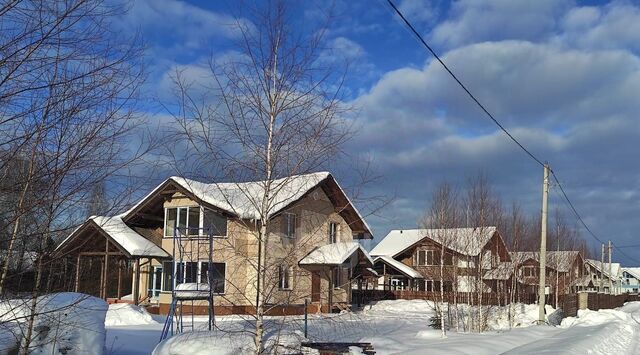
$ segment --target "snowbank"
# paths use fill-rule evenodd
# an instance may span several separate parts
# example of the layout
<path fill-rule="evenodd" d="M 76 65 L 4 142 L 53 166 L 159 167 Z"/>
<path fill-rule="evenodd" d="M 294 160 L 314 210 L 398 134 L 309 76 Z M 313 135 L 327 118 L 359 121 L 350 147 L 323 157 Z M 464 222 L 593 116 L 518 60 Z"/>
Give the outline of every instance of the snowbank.
<path fill-rule="evenodd" d="M 531 326 L 537 324 L 539 308 L 537 304 L 525 304 L 517 303 L 511 306 L 511 310 L 513 317 L 513 322 L 512 324 L 514 328 L 525 327 Z M 494 307 L 489 308 L 487 319 L 487 325 L 490 330 L 504 330 L 509 329 L 509 306 Z M 549 305 L 545 305 L 546 318 L 556 310 L 553 307 Z"/>
<path fill-rule="evenodd" d="M 383 300 L 364 307 L 363 314 L 379 316 L 381 315 L 394 316 L 401 315 L 405 317 L 407 316 L 412 317 L 430 317 L 435 315 L 435 302 L 424 300 Z"/>
<path fill-rule="evenodd" d="M 147 312 L 145 308 L 142 307 L 124 303 L 117 304 L 111 304 L 106 314 L 105 326 L 117 326 L 136 325 L 155 324 L 159 323 Z"/>
<path fill-rule="evenodd" d="M 32 342 L 29 344 L 30 354 L 103 354 L 105 342 L 105 316 L 108 306 L 103 300 L 87 295 L 76 293 L 57 293 L 39 297 L 36 302 Z M 26 299 L 22 300 L 12 300 L 0 303 L 0 308 L 3 324 L 0 343 L 4 345 L 0 352 L 7 351 L 18 346 L 21 341 L 24 347 L 24 335 L 27 331 L 28 321 L 31 314 L 30 306 L 31 300 Z"/>
<path fill-rule="evenodd" d="M 225 333 L 217 331 L 198 331 L 196 332 L 188 332 L 176 335 L 159 343 L 153 351 L 152 355 L 180 355 L 184 354 L 197 355 L 230 355 L 248 353 L 253 352 L 255 348 L 253 337 L 247 333 Z"/>

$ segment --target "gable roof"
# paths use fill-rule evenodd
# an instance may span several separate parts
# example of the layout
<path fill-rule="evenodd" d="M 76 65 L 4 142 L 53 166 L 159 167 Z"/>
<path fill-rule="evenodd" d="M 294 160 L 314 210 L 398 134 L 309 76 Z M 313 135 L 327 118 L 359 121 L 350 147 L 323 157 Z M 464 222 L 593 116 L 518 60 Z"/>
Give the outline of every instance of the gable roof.
<path fill-rule="evenodd" d="M 609 277 L 609 263 L 602 264 L 600 261 L 592 259 L 585 259 L 585 263 L 589 264 L 597 270 L 602 272 L 606 277 Z M 611 273 L 613 274 L 612 279 L 618 279 L 621 275 L 621 267 L 620 263 L 611 263 Z M 604 269 L 601 267 L 604 266 Z"/>
<path fill-rule="evenodd" d="M 560 272 L 569 272 L 574 261 L 579 255 L 579 251 L 546 251 L 546 266 L 554 269 Z M 539 252 L 525 251 L 518 252 L 510 252 L 513 262 L 520 264 L 530 259 L 539 262 Z"/>
<path fill-rule="evenodd" d="M 260 181 L 216 183 L 205 183 L 181 177 L 173 176 L 166 180 L 125 213 L 123 218 L 126 222 L 151 199 L 170 185 L 174 185 L 187 195 L 199 202 L 242 219 L 260 219 L 260 206 L 262 197 L 266 188 L 266 181 Z M 340 207 L 338 211 L 349 224 L 352 230 L 365 233 L 365 238 L 372 238 L 371 229 L 364 219 L 334 178 L 329 172 L 319 172 L 276 179 L 271 182 L 271 209 L 266 217 L 271 218 L 298 201 L 317 187 L 322 186 L 332 203 Z"/>
<path fill-rule="evenodd" d="M 497 230 L 495 226 L 481 228 L 472 228 L 426 229 L 393 230 L 370 251 L 371 255 L 378 256 L 384 255 L 394 257 L 408 248 L 426 238 L 430 239 L 439 244 L 444 244 L 448 248 L 464 255 L 474 256 L 479 254 L 484 246 L 489 242 Z"/>
<path fill-rule="evenodd" d="M 379 262 L 383 262 L 399 271 L 405 275 L 411 278 L 423 278 L 423 275 L 409 266 L 388 256 L 379 256 L 374 258 L 374 263 Z"/>
<path fill-rule="evenodd" d="M 299 261 L 299 265 L 339 265 L 343 263 L 356 252 L 360 250 L 365 257 L 367 258 L 371 265 L 373 265 L 373 261 L 364 248 L 358 242 L 343 242 L 341 243 L 334 243 L 321 246 L 314 249 Z"/>
<path fill-rule="evenodd" d="M 640 267 L 624 267 L 623 266 L 622 271 L 625 271 L 631 275 L 635 278 L 639 280 L 640 280 Z"/>
<path fill-rule="evenodd" d="M 92 216 L 57 246 L 56 251 L 60 250 L 68 243 L 79 235 L 88 228 L 96 228 L 103 233 L 122 250 L 126 252 L 128 256 L 137 257 L 142 256 L 149 257 L 167 258 L 171 256 L 163 249 L 151 241 L 136 232 L 124 223 L 120 216 L 110 217 L 96 216 Z"/>

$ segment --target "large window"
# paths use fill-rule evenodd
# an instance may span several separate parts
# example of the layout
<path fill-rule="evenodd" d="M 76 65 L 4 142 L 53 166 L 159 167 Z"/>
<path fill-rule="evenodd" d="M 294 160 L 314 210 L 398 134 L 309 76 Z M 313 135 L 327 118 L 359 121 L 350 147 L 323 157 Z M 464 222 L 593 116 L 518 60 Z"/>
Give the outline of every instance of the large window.
<path fill-rule="evenodd" d="M 212 267 L 212 272 L 208 273 L 209 267 L 209 263 L 205 261 L 193 262 L 177 263 L 176 268 L 176 277 L 177 283 L 208 283 L 212 286 L 213 293 L 220 294 L 224 294 L 225 290 L 226 264 L 215 262 L 211 263 Z M 173 286 L 173 262 L 163 262 L 163 278 L 162 291 L 171 291 Z"/>
<path fill-rule="evenodd" d="M 227 232 L 227 218 L 213 211 L 196 206 L 188 207 L 167 208 L 165 214 L 164 237 L 170 237 L 174 236 L 174 227 L 178 227 L 178 232 L 192 236 L 207 235 L 210 233 L 216 237 L 226 236 Z"/>
<path fill-rule="evenodd" d="M 227 235 L 227 218 L 211 210 L 204 208 L 204 220 L 203 225 L 204 233 L 210 233 L 214 236 L 223 237 Z"/>
<path fill-rule="evenodd" d="M 286 237 L 292 238 L 295 237 L 296 229 L 296 214 L 292 213 L 284 213 L 282 216 L 282 234 Z"/>
<path fill-rule="evenodd" d="M 278 280 L 279 284 L 278 285 L 279 289 L 286 290 L 290 290 L 291 288 L 290 282 L 291 276 L 291 269 L 289 265 L 285 264 L 281 264 L 279 267 L 279 275 Z"/>
<path fill-rule="evenodd" d="M 339 288 L 342 284 L 342 268 L 340 267 L 335 267 L 332 271 L 332 284 L 333 288 Z"/>
<path fill-rule="evenodd" d="M 338 242 L 338 227 L 337 223 L 331 222 L 329 224 L 328 236 L 328 240 L 330 244 L 333 244 Z"/>
<path fill-rule="evenodd" d="M 426 266 L 437 265 L 439 264 L 439 260 L 437 251 L 433 250 L 418 250 L 417 252 L 416 261 L 416 265 L 421 266 Z"/>
<path fill-rule="evenodd" d="M 528 265 L 530 266 L 524 266 L 523 269 L 523 275 L 526 277 L 530 277 L 537 276 L 537 268 L 536 266 L 532 266 Z"/>

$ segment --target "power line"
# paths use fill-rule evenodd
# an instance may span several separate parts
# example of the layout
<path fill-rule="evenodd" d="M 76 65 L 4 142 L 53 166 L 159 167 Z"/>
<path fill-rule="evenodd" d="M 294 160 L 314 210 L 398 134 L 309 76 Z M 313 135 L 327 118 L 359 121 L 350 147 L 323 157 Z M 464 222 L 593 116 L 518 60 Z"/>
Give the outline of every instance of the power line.
<path fill-rule="evenodd" d="M 449 68 L 431 46 L 425 40 L 391 0 L 387 0 L 388 3 L 420 42 L 442 66 L 447 72 L 466 93 L 481 109 L 507 136 L 531 158 L 541 166 L 545 166 L 541 159 L 538 158 L 522 144 L 499 122 L 471 92 Z M 566 193 L 555 172 L 550 169 L 552 175 L 570 209 L 575 215 L 577 219 L 593 238 L 602 244 L 604 243 L 588 226 L 578 212 Z M 638 262 L 640 262 L 623 252 L 619 247 L 614 244 L 614 248 L 629 259 Z"/>
<path fill-rule="evenodd" d="M 589 234 L 596 240 L 602 244 L 605 244 L 601 239 L 597 237 L 595 233 L 590 229 L 576 209 L 574 205 L 569 198 L 564 189 L 557 176 L 553 170 L 550 171 L 561 193 L 571 210 L 575 215 L 577 219 L 582 225 Z M 640 264 L 640 260 L 634 258 L 630 256 L 621 250 L 617 245 L 613 244 L 613 246 L 620 254 L 624 256 L 628 259 L 633 261 Z"/>
<path fill-rule="evenodd" d="M 449 68 L 434 50 L 427 43 L 391 0 L 386 0 L 390 5 L 423 45 L 438 61 L 448 73 L 467 94 L 482 110 L 511 140 L 519 146 L 524 152 L 541 166 L 544 166 L 544 163 L 518 141 L 484 106 L 457 77 Z"/>

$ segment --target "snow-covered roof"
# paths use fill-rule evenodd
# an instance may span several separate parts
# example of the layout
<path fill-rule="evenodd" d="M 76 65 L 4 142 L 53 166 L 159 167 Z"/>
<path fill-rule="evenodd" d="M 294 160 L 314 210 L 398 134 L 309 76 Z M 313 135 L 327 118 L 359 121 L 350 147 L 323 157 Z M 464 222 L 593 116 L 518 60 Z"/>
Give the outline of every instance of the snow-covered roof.
<path fill-rule="evenodd" d="M 108 217 L 102 216 L 91 216 L 81 227 L 77 229 L 62 242 L 58 245 L 57 250 L 64 246 L 65 244 L 76 236 L 78 231 L 82 230 L 82 227 L 93 223 L 99 228 L 131 256 L 160 257 L 160 258 L 171 257 L 168 253 L 151 241 L 136 232 L 124 223 L 121 216 Z"/>
<path fill-rule="evenodd" d="M 562 272 L 569 272 L 571 268 L 571 265 L 579 254 L 579 251 L 547 251 L 546 256 L 546 266 Z M 539 262 L 539 252 L 525 251 L 518 252 L 509 252 L 513 262 L 520 264 L 530 259 Z"/>
<path fill-rule="evenodd" d="M 592 287 L 593 285 L 593 281 L 590 275 L 583 275 L 583 276 L 575 280 L 571 283 L 571 286 L 582 286 L 586 287 L 591 285 Z"/>
<path fill-rule="evenodd" d="M 448 248 L 461 254 L 474 256 L 479 254 L 484 246 L 488 243 L 496 231 L 496 227 L 474 228 L 425 229 L 393 230 L 370 251 L 371 255 L 378 256 L 384 255 L 393 257 L 425 238 L 428 238 L 438 243 L 443 244 Z"/>
<path fill-rule="evenodd" d="M 373 261 L 364 248 L 358 242 L 343 242 L 341 243 L 337 243 L 329 244 L 318 247 L 313 250 L 299 261 L 299 265 L 339 265 L 343 263 L 356 252 L 360 250 L 373 266 Z"/>
<path fill-rule="evenodd" d="M 508 280 L 513 273 L 513 262 L 501 262 L 496 267 L 489 270 L 484 273 L 483 279 L 488 280 Z"/>
<path fill-rule="evenodd" d="M 266 181 L 235 182 L 217 183 L 205 183 L 182 177 L 172 176 L 162 183 L 124 214 L 127 218 L 140 205 L 170 181 L 175 183 L 205 203 L 213 206 L 244 219 L 261 219 L 260 208 L 266 185 Z M 328 178 L 331 178 L 357 216 L 362 222 L 367 232 L 371 233 L 370 227 L 342 189 L 329 172 L 317 172 L 276 179 L 271 181 L 270 209 L 268 214 L 268 218 L 278 213 L 292 203 L 298 200 Z"/>
<path fill-rule="evenodd" d="M 639 280 L 640 280 L 640 267 L 624 267 L 623 266 L 622 271 L 625 271 L 630 274 L 635 278 Z"/>
<path fill-rule="evenodd" d="M 586 263 L 592 266 L 597 270 L 602 272 L 606 277 L 609 277 L 609 263 L 602 264 L 600 261 L 591 259 L 585 259 Z M 620 263 L 611 263 L 611 272 L 613 276 L 611 278 L 615 280 L 621 277 L 621 273 L 622 269 Z M 601 267 L 604 266 L 604 269 Z"/>
<path fill-rule="evenodd" d="M 378 256 L 374 258 L 374 263 L 380 261 L 387 263 L 390 266 L 401 272 L 405 275 L 412 278 L 423 278 L 423 275 L 409 266 L 399 261 L 392 258 L 391 256 Z"/>

